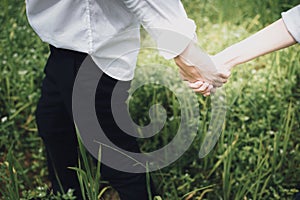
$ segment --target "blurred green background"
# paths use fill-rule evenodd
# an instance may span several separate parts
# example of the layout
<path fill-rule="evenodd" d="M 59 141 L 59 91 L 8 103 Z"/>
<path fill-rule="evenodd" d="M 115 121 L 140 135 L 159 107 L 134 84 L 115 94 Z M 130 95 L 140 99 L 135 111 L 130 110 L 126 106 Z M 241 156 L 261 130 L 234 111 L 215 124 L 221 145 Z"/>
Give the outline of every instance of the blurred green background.
<path fill-rule="evenodd" d="M 235 68 L 229 82 L 225 86 L 227 105 L 227 115 L 220 139 L 212 151 L 203 159 L 198 158 L 199 147 L 206 132 L 211 114 L 211 97 L 198 96 L 201 118 L 196 139 L 188 151 L 177 161 L 167 168 L 152 174 L 162 194 L 161 198 L 170 200 L 185 199 L 206 199 L 210 200 L 221 199 L 227 200 L 236 199 L 292 199 L 294 193 L 298 191 L 300 183 L 300 153 L 299 149 L 300 99 L 300 49 L 298 44 L 294 46 L 259 58 Z M 24 2 L 15 0 L 1 0 L 0 5 L 0 117 L 0 199 L 72 199 L 71 194 L 57 196 L 47 193 L 48 187 L 45 153 L 41 139 L 37 135 L 34 112 L 39 95 L 44 66 L 49 52 L 47 44 L 41 42 L 27 23 Z M 298 4 L 300 0 L 254 0 L 250 1 L 218 0 L 182 0 L 190 19 L 194 19 L 198 27 L 197 32 L 200 46 L 210 54 L 214 54 L 228 46 L 243 39 L 279 18 L 282 12 Z M 140 125 L 149 123 L 148 112 L 149 106 L 158 103 L 163 104 L 168 112 L 167 123 L 159 136 L 150 140 L 140 141 L 141 148 L 146 151 L 157 148 L 168 143 L 173 136 L 180 122 L 180 109 L 174 93 L 162 86 L 154 85 L 141 88 L 133 94 L 129 102 L 132 118 Z M 165 61 L 155 52 L 142 51 L 139 56 L 138 63 L 139 76 L 135 80 L 143 80 L 143 74 L 149 74 L 144 66 L 148 63 L 157 63 L 175 68 L 173 61 Z M 110 191 L 105 183 L 98 191 Z M 105 194 L 106 199 L 113 198 L 111 194 Z"/>

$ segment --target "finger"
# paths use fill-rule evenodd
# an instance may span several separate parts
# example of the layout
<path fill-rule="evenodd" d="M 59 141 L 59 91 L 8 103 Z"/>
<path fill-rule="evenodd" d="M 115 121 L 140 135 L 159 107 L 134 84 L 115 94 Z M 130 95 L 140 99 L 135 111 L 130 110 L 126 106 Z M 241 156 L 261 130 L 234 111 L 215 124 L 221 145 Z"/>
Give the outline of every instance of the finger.
<path fill-rule="evenodd" d="M 214 81 L 213 84 L 214 87 L 220 87 L 224 84 L 222 82 L 218 81 Z"/>
<path fill-rule="evenodd" d="M 205 96 L 209 96 L 211 93 L 211 89 L 213 89 L 213 85 L 208 84 L 210 85 L 208 87 L 204 89 L 202 88 L 204 90 L 200 91 L 197 91 L 193 90 L 197 93 L 200 93 L 204 95 Z"/>
<path fill-rule="evenodd" d="M 220 77 L 227 80 L 230 76 L 231 75 L 230 71 L 226 71 L 228 72 L 223 72 L 219 74 Z"/>
<path fill-rule="evenodd" d="M 229 79 L 225 77 L 227 77 L 230 76 L 224 73 L 218 73 L 210 76 L 205 76 L 204 78 L 205 82 L 208 82 L 212 84 L 217 87 L 221 87 L 225 82 L 226 84 L 228 80 Z"/>
<path fill-rule="evenodd" d="M 210 91 L 214 88 L 213 85 L 209 85 L 208 91 L 209 90 Z"/>
<path fill-rule="evenodd" d="M 209 96 L 211 93 L 212 88 L 213 90 L 213 85 L 209 85 L 209 88 L 205 91 L 208 91 L 204 93 L 204 96 Z"/>
<path fill-rule="evenodd" d="M 204 83 L 202 86 L 196 89 L 193 90 L 198 93 L 202 93 L 202 94 L 207 92 L 210 91 L 209 87 L 210 85 L 208 83 Z"/>
<path fill-rule="evenodd" d="M 219 78 L 214 80 L 216 81 L 215 82 L 222 84 L 227 83 L 228 79 L 226 78 L 222 78 L 222 76 L 223 75 L 219 74 Z"/>
<path fill-rule="evenodd" d="M 209 85 L 208 89 L 203 93 L 203 96 L 207 97 L 207 96 L 211 95 L 211 90 L 213 89 L 213 85 Z"/>
<path fill-rule="evenodd" d="M 211 95 L 211 92 L 210 91 L 205 93 L 204 92 L 203 96 L 206 97 Z"/>
<path fill-rule="evenodd" d="M 214 79 L 213 84 L 215 87 L 220 87 L 224 85 L 226 82 L 227 84 L 228 79 L 222 78 L 219 77 L 219 78 Z"/>
<path fill-rule="evenodd" d="M 201 81 L 197 81 L 192 83 L 190 82 L 189 81 L 188 86 L 192 89 L 197 89 L 201 87 L 201 86 L 205 83 Z"/>

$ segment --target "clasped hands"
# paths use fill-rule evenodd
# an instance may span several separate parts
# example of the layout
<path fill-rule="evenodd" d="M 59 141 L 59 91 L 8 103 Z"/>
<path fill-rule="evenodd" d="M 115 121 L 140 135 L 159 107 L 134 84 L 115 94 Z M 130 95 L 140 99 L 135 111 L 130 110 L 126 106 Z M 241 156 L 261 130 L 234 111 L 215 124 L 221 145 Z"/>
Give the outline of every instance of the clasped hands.
<path fill-rule="evenodd" d="M 223 65 L 222 66 L 217 57 L 208 55 L 204 52 L 192 41 L 185 50 L 178 56 L 174 58 L 176 64 L 179 68 L 179 72 L 182 79 L 187 82 L 189 87 L 197 93 L 203 94 L 204 96 L 208 96 L 216 90 L 216 88 L 221 87 L 225 83 L 226 83 L 230 75 L 230 68 Z"/>

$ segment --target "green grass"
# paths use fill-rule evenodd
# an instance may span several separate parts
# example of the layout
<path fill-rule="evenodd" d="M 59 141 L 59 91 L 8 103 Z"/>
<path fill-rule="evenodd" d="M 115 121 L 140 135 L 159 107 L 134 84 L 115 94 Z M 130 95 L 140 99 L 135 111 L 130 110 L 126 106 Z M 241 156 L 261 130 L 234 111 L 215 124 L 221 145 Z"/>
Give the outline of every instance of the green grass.
<path fill-rule="evenodd" d="M 293 193 L 299 190 L 300 174 L 299 130 L 300 126 L 300 46 L 296 45 L 287 49 L 270 54 L 238 67 L 234 70 L 229 82 L 225 87 L 227 114 L 220 138 L 213 150 L 201 160 L 198 155 L 211 115 L 211 98 L 197 97 L 200 109 L 200 121 L 189 121 L 198 124 L 197 136 L 190 148 L 180 159 L 166 168 L 151 174 L 162 193 L 162 199 L 174 200 L 179 199 L 222 199 L 226 200 L 237 199 L 292 199 Z M 0 199 L 28 199 L 32 198 L 53 199 L 72 199 L 72 192 L 58 196 L 47 194 L 48 185 L 45 154 L 41 139 L 37 135 L 34 113 L 39 95 L 44 66 L 48 53 L 48 47 L 40 41 L 28 25 L 25 14 L 24 2 L 3 0 L 0 4 L 0 21 L 1 25 L 0 34 L 0 189 Z M 189 16 L 195 20 L 198 26 L 197 32 L 200 46 L 213 55 L 225 47 L 246 37 L 280 17 L 280 12 L 298 4 L 296 0 L 239 1 L 227 0 L 183 0 Z M 166 125 L 156 137 L 140 141 L 142 151 L 151 151 L 169 143 L 177 131 L 181 118 L 178 100 L 172 91 L 159 85 L 146 85 L 135 92 L 129 102 L 131 114 L 134 121 L 141 125 L 149 123 L 148 110 L 153 103 L 161 103 L 166 108 L 167 114 Z M 80 168 L 75 169 L 82 184 L 82 189 L 87 194 L 86 199 L 97 199 L 107 188 L 101 189 L 100 175 L 97 170 L 97 166 L 90 166 L 88 159 L 83 150 Z M 143 50 L 139 56 L 137 74 L 135 81 L 144 81 L 146 74 L 153 73 L 144 65 L 157 64 L 177 69 L 173 62 L 164 60 L 154 50 Z M 156 78 L 160 79 L 169 74 L 156 73 Z M 174 86 L 180 91 L 181 84 L 178 80 Z M 189 105 L 188 110 L 193 111 L 195 105 Z"/>

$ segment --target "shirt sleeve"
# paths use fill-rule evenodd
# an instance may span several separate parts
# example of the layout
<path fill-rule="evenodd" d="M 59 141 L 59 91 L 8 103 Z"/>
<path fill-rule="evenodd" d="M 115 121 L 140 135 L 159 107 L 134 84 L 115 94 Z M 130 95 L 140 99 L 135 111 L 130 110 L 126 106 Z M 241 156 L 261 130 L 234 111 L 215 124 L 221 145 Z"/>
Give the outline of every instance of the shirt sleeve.
<path fill-rule="evenodd" d="M 282 13 L 282 18 L 288 30 L 298 43 L 300 43 L 300 5 L 297 6 L 287 11 Z"/>
<path fill-rule="evenodd" d="M 157 47 L 160 53 L 164 58 L 169 59 L 173 58 L 180 54 L 195 37 L 195 33 L 196 27 L 194 21 L 188 18 L 182 4 L 179 0 L 123 0 L 124 3 L 128 10 L 134 14 L 149 34 L 153 37 L 157 44 Z"/>

